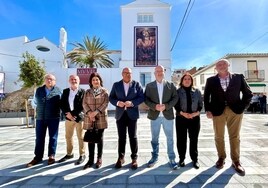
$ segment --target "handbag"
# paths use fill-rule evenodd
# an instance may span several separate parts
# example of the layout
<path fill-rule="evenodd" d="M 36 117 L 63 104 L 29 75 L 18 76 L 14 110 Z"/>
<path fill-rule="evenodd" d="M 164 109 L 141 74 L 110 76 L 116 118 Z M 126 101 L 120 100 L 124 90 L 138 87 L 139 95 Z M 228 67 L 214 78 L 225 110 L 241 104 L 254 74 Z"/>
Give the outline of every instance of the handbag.
<path fill-rule="evenodd" d="M 96 126 L 96 122 L 94 122 L 93 125 L 93 129 L 90 129 L 85 132 L 84 139 L 83 138 L 84 142 L 93 143 L 99 143 L 101 140 L 101 136 L 98 131 L 98 128 Z"/>

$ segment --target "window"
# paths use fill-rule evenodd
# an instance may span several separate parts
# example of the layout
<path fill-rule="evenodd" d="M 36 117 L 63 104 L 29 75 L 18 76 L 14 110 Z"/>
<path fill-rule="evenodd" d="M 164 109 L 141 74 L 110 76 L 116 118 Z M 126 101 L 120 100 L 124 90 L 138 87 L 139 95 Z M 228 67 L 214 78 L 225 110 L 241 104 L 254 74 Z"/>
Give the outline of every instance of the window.
<path fill-rule="evenodd" d="M 48 47 L 40 45 L 39 45 L 35 47 L 38 48 L 36 49 L 43 52 L 47 52 L 51 50 L 48 48 Z"/>
<path fill-rule="evenodd" d="M 204 74 L 201 74 L 200 77 L 200 83 L 201 85 L 205 83 Z"/>
<path fill-rule="evenodd" d="M 143 87 L 147 86 L 145 85 L 148 84 L 150 81 L 151 83 L 151 73 L 149 72 L 145 73 L 140 73 L 140 82 Z"/>
<path fill-rule="evenodd" d="M 248 60 L 247 62 L 248 72 L 247 70 L 248 74 L 246 76 L 247 78 L 252 79 L 257 79 L 258 77 L 258 72 L 259 72 L 257 68 L 257 61 L 255 60 Z"/>
<path fill-rule="evenodd" d="M 153 21 L 153 14 L 138 14 L 137 18 L 137 22 L 140 23 L 152 23 Z"/>

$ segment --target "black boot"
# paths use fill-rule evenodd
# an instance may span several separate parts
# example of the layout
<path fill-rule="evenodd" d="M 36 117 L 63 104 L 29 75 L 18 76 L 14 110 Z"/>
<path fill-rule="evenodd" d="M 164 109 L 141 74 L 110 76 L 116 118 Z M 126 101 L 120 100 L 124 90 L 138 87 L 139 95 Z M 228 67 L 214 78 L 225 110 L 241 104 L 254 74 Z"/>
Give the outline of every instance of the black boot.
<path fill-rule="evenodd" d="M 93 163 L 94 159 L 89 159 L 88 161 L 83 168 L 84 170 L 93 166 Z"/>

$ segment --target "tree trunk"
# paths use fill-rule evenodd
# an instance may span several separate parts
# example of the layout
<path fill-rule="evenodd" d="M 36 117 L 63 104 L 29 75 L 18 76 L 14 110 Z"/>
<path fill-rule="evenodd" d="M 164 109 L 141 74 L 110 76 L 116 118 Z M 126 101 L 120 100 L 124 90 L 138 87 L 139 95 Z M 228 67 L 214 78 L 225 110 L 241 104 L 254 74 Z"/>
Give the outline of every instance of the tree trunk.
<path fill-rule="evenodd" d="M 26 115 L 26 119 L 27 129 L 29 126 L 29 114 L 28 105 L 28 101 L 29 100 L 25 99 L 25 103 Z"/>

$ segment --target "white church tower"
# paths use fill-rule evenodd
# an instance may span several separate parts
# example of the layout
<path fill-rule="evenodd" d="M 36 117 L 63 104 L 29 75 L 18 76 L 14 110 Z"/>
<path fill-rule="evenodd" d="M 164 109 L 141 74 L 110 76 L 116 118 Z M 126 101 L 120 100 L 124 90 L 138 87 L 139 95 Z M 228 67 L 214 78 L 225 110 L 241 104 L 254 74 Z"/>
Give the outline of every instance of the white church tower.
<path fill-rule="evenodd" d="M 59 43 L 59 47 L 62 51 L 64 56 L 66 55 L 67 43 L 67 34 L 66 30 L 62 27 L 61 29 L 60 27 L 60 36 Z M 68 68 L 67 62 L 65 58 L 64 57 L 63 68 Z"/>
<path fill-rule="evenodd" d="M 125 5 L 121 6 L 122 30 L 122 44 L 121 51 L 122 49 L 121 60 L 118 66 L 121 68 L 130 67 L 136 75 L 135 78 L 140 77 L 139 81 L 145 86 L 149 82 L 154 80 L 154 67 L 158 65 L 163 65 L 166 69 L 166 79 L 171 80 L 171 54 L 170 50 L 171 46 L 170 39 L 171 41 L 170 32 L 170 16 L 171 6 L 158 0 L 137 0 Z"/>

